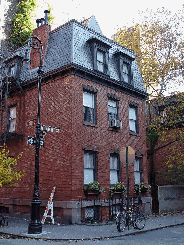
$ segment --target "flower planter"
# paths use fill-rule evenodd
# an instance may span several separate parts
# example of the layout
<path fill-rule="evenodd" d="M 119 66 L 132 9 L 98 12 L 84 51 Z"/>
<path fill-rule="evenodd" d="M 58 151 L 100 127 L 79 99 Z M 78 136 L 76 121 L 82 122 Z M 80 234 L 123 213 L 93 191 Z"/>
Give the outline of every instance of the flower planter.
<path fill-rule="evenodd" d="M 99 190 L 90 190 L 86 189 L 86 191 L 84 188 L 84 194 L 87 196 L 97 196 L 102 193 L 99 192 Z"/>
<path fill-rule="evenodd" d="M 110 195 L 111 197 L 116 196 L 123 196 L 125 192 L 124 189 L 120 189 L 116 190 L 112 192 L 110 192 Z"/>

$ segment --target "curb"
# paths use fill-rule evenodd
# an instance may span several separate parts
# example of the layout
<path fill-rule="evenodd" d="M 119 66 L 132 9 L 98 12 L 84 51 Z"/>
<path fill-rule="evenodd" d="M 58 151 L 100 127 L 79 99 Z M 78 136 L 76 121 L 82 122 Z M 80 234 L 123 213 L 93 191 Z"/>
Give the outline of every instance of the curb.
<path fill-rule="evenodd" d="M 182 222 L 182 223 L 170 225 L 157 227 L 155 228 L 145 229 L 133 232 L 129 232 L 131 233 L 117 235 L 105 237 L 91 238 L 81 238 L 83 239 L 76 238 L 72 238 L 68 239 L 64 238 L 59 239 L 49 238 L 40 238 L 31 236 L 15 235 L 10 233 L 0 232 L 0 235 L 10 236 L 11 239 L 32 239 L 36 240 L 51 241 L 79 241 L 96 240 L 102 240 L 111 238 L 127 236 L 139 234 L 144 233 L 151 231 L 157 230 L 165 228 L 173 227 L 181 225 L 184 225 L 184 222 Z M 38 236 L 40 235 L 42 234 L 38 234 Z"/>

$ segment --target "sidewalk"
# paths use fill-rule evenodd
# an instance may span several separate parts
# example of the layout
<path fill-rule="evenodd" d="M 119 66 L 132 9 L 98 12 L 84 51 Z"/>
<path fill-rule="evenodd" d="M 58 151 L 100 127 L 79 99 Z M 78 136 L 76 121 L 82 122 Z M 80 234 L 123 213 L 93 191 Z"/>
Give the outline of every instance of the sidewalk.
<path fill-rule="evenodd" d="M 28 234 L 28 227 L 29 221 L 24 219 L 9 218 L 9 225 L 4 227 L 0 227 L 0 233 L 5 233 L 23 237 L 37 238 L 57 240 L 72 240 L 87 239 L 87 240 L 113 237 L 122 236 L 149 231 L 166 227 L 184 224 L 184 216 L 183 212 L 178 214 L 169 214 L 165 216 L 156 216 L 158 217 L 150 216 L 147 218 L 145 228 L 142 230 L 136 230 L 131 227 L 129 231 L 127 227 L 126 230 L 122 232 L 118 232 L 115 223 L 110 224 L 98 225 L 100 224 L 89 225 L 83 224 L 85 225 L 64 225 L 54 224 L 56 225 L 48 224 L 44 224 L 42 227 L 42 233 L 37 235 Z"/>

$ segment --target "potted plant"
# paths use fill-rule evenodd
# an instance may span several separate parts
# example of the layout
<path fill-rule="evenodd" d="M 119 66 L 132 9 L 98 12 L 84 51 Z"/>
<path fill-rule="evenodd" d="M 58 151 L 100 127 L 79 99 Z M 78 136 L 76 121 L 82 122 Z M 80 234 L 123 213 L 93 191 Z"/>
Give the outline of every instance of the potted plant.
<path fill-rule="evenodd" d="M 97 195 L 102 193 L 104 191 L 100 186 L 100 184 L 96 181 L 94 181 L 90 183 L 86 186 L 84 186 L 84 190 L 85 194 L 97 194 Z"/>
<path fill-rule="evenodd" d="M 115 194 L 125 194 L 126 192 L 126 188 L 121 182 L 117 182 L 116 184 L 111 187 L 110 186 L 109 192 L 110 190 L 110 197 L 111 197 Z"/>
<path fill-rule="evenodd" d="M 150 188 L 147 186 L 142 182 L 140 183 L 135 185 L 134 192 L 135 193 L 140 194 L 141 192 L 145 192 Z"/>

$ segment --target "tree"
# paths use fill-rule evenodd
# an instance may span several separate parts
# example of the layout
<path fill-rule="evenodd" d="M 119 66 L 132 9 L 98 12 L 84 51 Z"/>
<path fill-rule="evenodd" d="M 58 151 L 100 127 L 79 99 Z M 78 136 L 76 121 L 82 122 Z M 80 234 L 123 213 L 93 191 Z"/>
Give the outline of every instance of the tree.
<path fill-rule="evenodd" d="M 10 40 L 10 44 L 14 46 L 16 48 L 18 48 L 24 45 L 31 34 L 33 29 L 34 29 L 34 25 L 32 19 L 36 6 L 36 0 L 20 0 L 18 4 L 17 5 L 17 11 L 15 14 L 13 19 L 10 23 L 10 34 L 9 38 Z"/>
<path fill-rule="evenodd" d="M 160 184 L 169 183 L 169 184 L 184 183 L 184 155 L 183 151 L 184 145 L 184 93 L 181 93 L 163 98 L 160 97 L 149 102 L 150 117 L 149 124 L 147 131 L 147 140 L 149 149 L 148 154 L 154 158 L 155 153 L 167 147 L 168 149 L 168 155 L 161 154 L 160 159 L 165 163 L 165 167 L 160 169 L 159 174 L 160 175 L 159 180 Z"/>
<path fill-rule="evenodd" d="M 182 118 L 184 111 L 184 96 L 179 94 L 169 97 L 165 97 L 165 93 L 172 84 L 183 83 L 184 69 L 184 58 L 183 54 L 184 50 L 184 38 L 182 28 L 183 16 L 181 11 L 173 15 L 168 11 L 163 8 L 154 13 L 150 11 L 143 13 L 144 17 L 140 23 L 136 24 L 132 27 L 124 27 L 118 31 L 115 37 L 115 41 L 128 48 L 133 50 L 135 54 L 136 60 L 141 72 L 144 84 L 146 85 L 149 96 L 147 102 L 147 120 L 148 124 L 147 131 L 147 140 L 149 148 L 148 152 L 151 156 L 151 172 L 153 172 L 154 154 L 160 149 L 166 147 L 170 147 L 170 156 L 165 161 L 165 169 L 162 171 L 171 183 L 176 183 L 179 179 L 184 181 L 184 158 L 183 154 L 184 138 L 184 119 Z M 168 102 L 173 99 L 172 103 Z M 161 112 L 161 107 L 164 110 Z"/>
<path fill-rule="evenodd" d="M 159 93 L 162 96 L 164 92 L 168 87 L 168 85 L 174 82 L 183 82 L 183 78 L 184 72 L 183 73 L 184 58 L 183 54 L 184 48 L 184 41 L 182 28 L 181 28 L 183 20 L 184 20 L 181 14 L 172 15 L 168 10 L 163 9 L 161 10 L 157 10 L 156 14 L 149 11 L 146 12 L 147 16 L 143 19 L 141 24 L 137 24 L 132 27 L 124 27 L 118 31 L 115 37 L 115 41 L 128 48 L 133 50 L 135 52 L 136 60 L 140 69 L 142 75 L 143 81 L 151 95 L 153 96 L 153 90 L 155 93 L 157 97 Z"/>
<path fill-rule="evenodd" d="M 14 167 L 17 165 L 18 158 L 19 160 L 21 156 L 20 154 L 17 158 L 13 158 L 9 156 L 9 152 L 6 147 L 5 144 L 0 151 L 0 187 L 2 187 L 4 185 L 11 185 L 9 186 L 17 185 L 16 181 L 21 179 L 24 174 L 24 172 L 22 171 L 16 171 L 18 170 Z"/>

